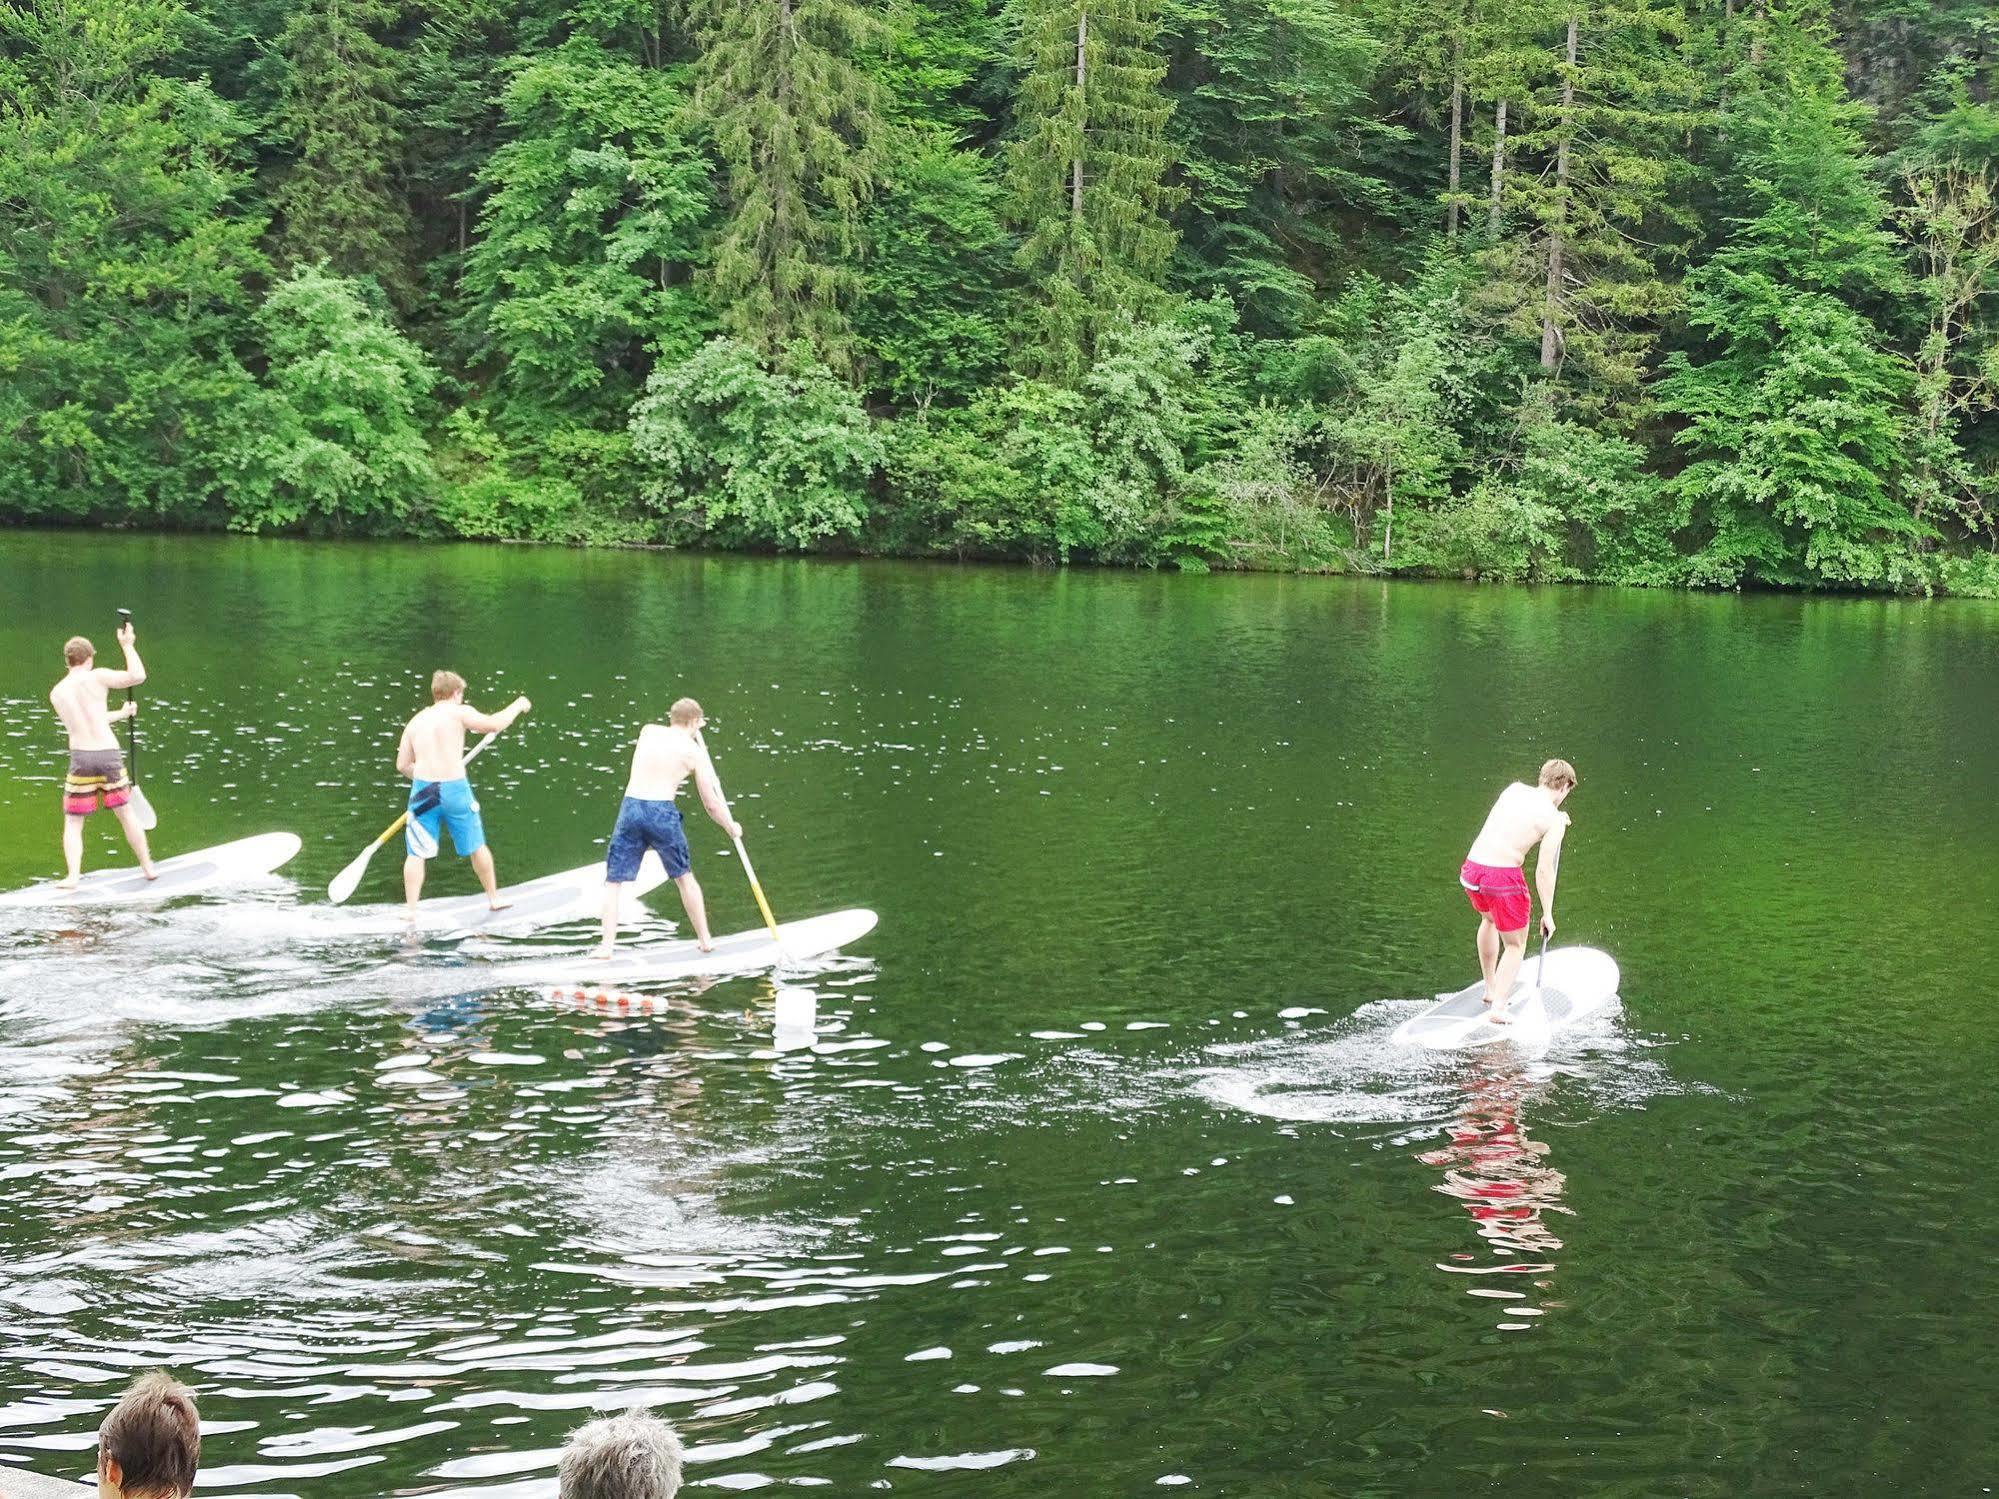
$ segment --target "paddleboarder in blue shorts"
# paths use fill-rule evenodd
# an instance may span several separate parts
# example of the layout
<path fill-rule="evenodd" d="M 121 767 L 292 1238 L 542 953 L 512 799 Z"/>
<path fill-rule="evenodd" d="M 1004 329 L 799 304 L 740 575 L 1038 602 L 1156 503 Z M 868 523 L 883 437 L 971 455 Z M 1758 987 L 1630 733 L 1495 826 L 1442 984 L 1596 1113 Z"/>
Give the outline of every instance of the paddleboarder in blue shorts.
<path fill-rule="evenodd" d="M 684 697 L 671 705 L 668 724 L 645 724 L 633 752 L 630 778 L 607 849 L 606 890 L 601 942 L 592 956 L 607 959 L 615 949 L 623 886 L 636 878 L 643 856 L 650 850 L 660 857 L 668 877 L 674 881 L 702 952 L 713 950 L 702 891 L 691 870 L 691 858 L 675 796 L 691 774 L 708 815 L 733 838 L 741 838 L 742 827 L 732 817 L 701 733 L 706 717 L 697 701 Z"/>
<path fill-rule="evenodd" d="M 464 769 L 466 731 L 485 734 L 502 732 L 532 707 L 528 698 L 519 696 L 499 714 L 483 714 L 464 702 L 465 680 L 454 672 L 439 669 L 432 678 L 433 705 L 415 714 L 404 728 L 396 760 L 399 773 L 411 777 L 404 872 L 408 919 L 415 921 L 428 859 L 438 853 L 440 833 L 449 831 L 456 853 L 469 859 L 494 911 L 508 905 L 499 898 L 492 851 L 486 842 L 480 810 Z"/>

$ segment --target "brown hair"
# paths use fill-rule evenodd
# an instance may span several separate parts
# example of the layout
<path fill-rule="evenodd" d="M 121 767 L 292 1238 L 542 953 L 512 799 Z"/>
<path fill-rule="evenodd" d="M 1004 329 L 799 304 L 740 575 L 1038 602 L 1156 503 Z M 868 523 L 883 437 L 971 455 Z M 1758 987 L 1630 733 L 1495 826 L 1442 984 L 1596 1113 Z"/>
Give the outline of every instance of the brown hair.
<path fill-rule="evenodd" d="M 434 702 L 443 702 L 454 694 L 464 691 L 466 684 L 465 680 L 455 672 L 445 669 L 440 669 L 433 674 L 431 689 Z"/>
<path fill-rule="evenodd" d="M 669 723 L 677 727 L 685 727 L 705 717 L 700 704 L 690 697 L 684 697 L 672 703 L 669 713 Z"/>
<path fill-rule="evenodd" d="M 108 1473 L 108 1463 L 115 1462 L 119 1469 L 118 1488 L 133 1499 L 179 1499 L 192 1491 L 200 1453 L 199 1419 L 191 1390 L 161 1370 L 138 1377 L 99 1428 L 99 1470 Z"/>
<path fill-rule="evenodd" d="M 1577 784 L 1577 775 L 1572 765 L 1565 760 L 1557 758 L 1546 761 L 1539 772 L 1539 785 L 1554 790 L 1570 788 Z"/>
<path fill-rule="evenodd" d="M 71 638 L 65 643 L 64 650 L 65 662 L 72 667 L 81 666 L 92 660 L 95 655 L 94 645 L 88 638 L 79 635 Z"/>

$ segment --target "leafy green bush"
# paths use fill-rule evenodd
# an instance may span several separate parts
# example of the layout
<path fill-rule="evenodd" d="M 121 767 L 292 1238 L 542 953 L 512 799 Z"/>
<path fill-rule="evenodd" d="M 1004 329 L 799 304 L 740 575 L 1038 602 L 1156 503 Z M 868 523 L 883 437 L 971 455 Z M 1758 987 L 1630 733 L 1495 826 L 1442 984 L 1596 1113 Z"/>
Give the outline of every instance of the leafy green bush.
<path fill-rule="evenodd" d="M 766 368 L 751 350 L 729 338 L 716 338 L 681 363 L 657 369 L 632 413 L 631 447 L 642 469 L 641 496 L 677 539 L 798 549 L 823 540 L 857 538 L 869 511 L 868 486 L 884 460 L 884 445 L 851 391 L 824 369 L 798 354 L 781 374 Z"/>

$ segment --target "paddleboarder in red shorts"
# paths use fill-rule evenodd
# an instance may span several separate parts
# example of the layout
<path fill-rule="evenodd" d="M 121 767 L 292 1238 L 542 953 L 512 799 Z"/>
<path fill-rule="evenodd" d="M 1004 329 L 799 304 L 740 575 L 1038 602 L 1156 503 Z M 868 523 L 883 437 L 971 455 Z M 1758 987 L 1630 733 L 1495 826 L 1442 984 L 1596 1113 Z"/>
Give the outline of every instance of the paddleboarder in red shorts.
<path fill-rule="evenodd" d="M 1560 808 L 1577 781 L 1575 769 L 1565 760 L 1551 759 L 1542 766 L 1536 786 L 1513 782 L 1498 797 L 1460 870 L 1460 883 L 1481 919 L 1477 934 L 1477 949 L 1485 985 L 1489 1021 L 1503 1025 L 1511 1019 L 1507 1007 L 1522 959 L 1531 915 L 1531 901 L 1522 870 L 1527 851 L 1539 843 L 1536 883 L 1541 898 L 1543 937 L 1554 933 L 1553 911 L 1560 844 L 1571 819 Z"/>

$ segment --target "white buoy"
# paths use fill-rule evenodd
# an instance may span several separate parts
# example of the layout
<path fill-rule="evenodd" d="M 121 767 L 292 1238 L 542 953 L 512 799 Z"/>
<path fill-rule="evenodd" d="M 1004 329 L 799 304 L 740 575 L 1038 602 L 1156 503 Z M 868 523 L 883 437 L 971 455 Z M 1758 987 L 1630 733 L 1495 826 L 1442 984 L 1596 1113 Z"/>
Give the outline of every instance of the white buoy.
<path fill-rule="evenodd" d="M 806 987 L 788 987 L 778 989 L 775 998 L 774 1028 L 781 1031 L 812 1031 L 816 1022 L 816 992 Z"/>

